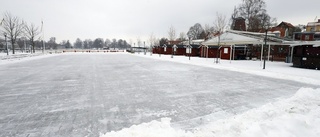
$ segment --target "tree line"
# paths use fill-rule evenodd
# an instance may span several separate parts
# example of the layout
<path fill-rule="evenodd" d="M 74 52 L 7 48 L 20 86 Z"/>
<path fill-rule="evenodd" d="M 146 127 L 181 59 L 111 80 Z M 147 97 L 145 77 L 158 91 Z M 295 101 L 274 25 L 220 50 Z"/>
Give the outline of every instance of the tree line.
<path fill-rule="evenodd" d="M 5 12 L 3 18 L 0 23 L 0 35 L 3 35 L 11 45 L 12 49 L 12 54 L 15 54 L 17 48 L 22 50 L 30 47 L 25 46 L 30 44 L 31 50 L 34 54 L 36 49 L 66 49 L 70 48 L 85 49 L 106 49 L 110 48 L 119 49 L 126 49 L 132 46 L 126 42 L 128 41 L 121 39 L 117 40 L 115 38 L 111 40 L 107 38 L 108 39 L 97 38 L 93 40 L 89 39 L 82 40 L 78 37 L 74 43 L 73 43 L 68 40 L 64 40 L 58 44 L 55 37 L 51 37 L 48 41 L 44 41 L 43 33 L 42 32 L 43 22 L 41 22 L 41 26 L 37 26 L 33 23 L 28 23 L 16 16 L 13 16 L 10 12 Z M 5 49 L 5 41 L 0 39 L 0 49 Z"/>
<path fill-rule="evenodd" d="M 266 30 L 277 25 L 277 19 L 272 17 L 267 13 L 265 0 L 243 0 L 239 5 L 235 6 L 229 21 L 226 18 L 226 16 L 220 13 L 216 13 L 216 18 L 212 25 L 206 23 L 203 27 L 200 23 L 196 23 L 190 27 L 187 33 L 182 32 L 177 36 L 176 32 L 173 26 L 170 27 L 168 31 L 168 38 L 162 37 L 164 38 L 159 39 L 159 44 L 162 45 L 168 41 L 185 41 L 191 39 L 191 40 L 200 39 L 209 39 L 216 36 L 220 37 L 219 36 L 227 27 L 231 27 L 228 29 L 233 29 L 234 24 L 234 20 L 238 18 L 242 18 L 245 20 L 246 30 L 242 30 L 245 31 L 254 32 L 258 32 L 262 30 Z M 298 27 L 293 30 L 299 31 Z"/>
<path fill-rule="evenodd" d="M 83 40 L 83 41 L 79 38 L 77 38 L 73 45 L 73 48 L 82 49 L 126 49 L 132 46 L 125 40 L 121 39 L 115 39 L 115 38 L 111 40 L 107 38 L 107 39 L 104 40 L 103 38 L 96 38 L 95 40 L 87 39 Z"/>

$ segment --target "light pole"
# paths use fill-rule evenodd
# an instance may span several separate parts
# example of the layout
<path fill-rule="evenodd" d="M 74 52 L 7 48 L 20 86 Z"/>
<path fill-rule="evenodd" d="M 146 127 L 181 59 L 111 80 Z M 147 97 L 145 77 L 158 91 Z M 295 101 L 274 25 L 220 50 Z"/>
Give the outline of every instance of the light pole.
<path fill-rule="evenodd" d="M 145 42 L 144 40 L 144 55 L 146 55 L 146 51 Z"/>
<path fill-rule="evenodd" d="M 43 55 L 45 52 L 45 45 L 44 34 L 43 21 L 42 22 L 42 27 L 41 25 L 42 35 L 43 35 L 42 38 L 43 44 L 42 42 L 43 46 L 42 48 L 44 49 L 42 49 Z"/>
<path fill-rule="evenodd" d="M 189 59 L 190 61 L 191 48 L 191 38 L 189 36 L 189 43 L 188 47 L 189 53 Z"/>
<path fill-rule="evenodd" d="M 267 33 L 268 29 L 266 29 L 265 38 L 265 45 L 263 45 L 262 49 L 263 47 L 263 56 L 264 58 L 263 69 L 265 69 L 266 60 L 265 53 L 265 49 L 264 48 L 267 44 Z"/>
<path fill-rule="evenodd" d="M 174 53 L 173 49 L 173 45 L 171 51 L 172 51 L 172 55 L 171 58 L 173 58 L 173 51 Z"/>
<path fill-rule="evenodd" d="M 4 33 L 6 46 L 7 54 L 8 56 L 9 54 L 7 41 L 7 33 Z"/>

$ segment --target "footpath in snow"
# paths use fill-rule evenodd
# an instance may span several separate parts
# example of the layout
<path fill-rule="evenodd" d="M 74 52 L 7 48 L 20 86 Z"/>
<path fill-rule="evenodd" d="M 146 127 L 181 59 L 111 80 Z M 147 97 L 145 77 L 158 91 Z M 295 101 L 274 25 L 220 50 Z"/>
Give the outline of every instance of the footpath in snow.
<path fill-rule="evenodd" d="M 152 121 L 148 123 L 144 123 L 139 125 L 135 125 L 119 131 L 113 131 L 105 134 L 101 134 L 101 137 L 164 137 L 162 136 L 171 137 L 249 137 L 273 137 L 277 136 L 286 137 L 306 137 L 316 137 L 320 136 L 320 108 L 320 89 L 303 88 L 303 86 L 295 95 L 290 98 L 267 104 L 259 108 L 253 109 L 241 114 L 225 119 L 223 119 L 206 124 L 191 131 L 187 131 L 173 127 L 170 122 L 170 118 L 162 118 L 161 121 Z M 214 63 L 214 59 L 209 59 L 193 57 L 189 60 L 189 58 L 184 56 L 174 56 L 172 59 L 171 56 L 155 54 L 151 56 L 150 54 L 145 55 L 142 53 L 133 55 L 144 57 L 188 64 L 220 69 L 240 72 L 281 79 L 289 80 L 316 85 L 320 85 L 320 71 L 316 70 L 304 69 L 291 67 L 293 64 L 281 62 L 267 62 L 265 71 L 262 68 L 262 61 L 236 61 L 222 60 L 217 64 Z"/>

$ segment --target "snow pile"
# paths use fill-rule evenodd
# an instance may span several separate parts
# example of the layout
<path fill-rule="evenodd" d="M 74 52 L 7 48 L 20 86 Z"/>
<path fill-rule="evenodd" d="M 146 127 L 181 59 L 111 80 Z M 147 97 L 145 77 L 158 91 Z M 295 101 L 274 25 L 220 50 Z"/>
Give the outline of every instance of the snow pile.
<path fill-rule="evenodd" d="M 0 53 L 0 65 L 4 65 L 7 64 L 20 62 L 24 61 L 28 61 L 32 60 L 45 58 L 55 56 L 60 54 L 51 54 L 35 53 L 32 54 L 28 53 L 22 53 L 12 54 L 8 55 L 3 53 Z"/>
<path fill-rule="evenodd" d="M 231 117 L 227 119 L 222 119 L 197 128 L 193 131 L 184 131 L 181 129 L 176 129 L 171 126 L 169 117 L 161 119 L 161 122 L 157 121 L 151 121 L 153 122 L 132 126 L 132 127 L 115 132 L 113 131 L 100 136 L 105 137 L 165 137 L 189 137 L 193 136 L 202 137 L 210 137 L 214 136 L 221 137 L 272 137 L 276 136 L 287 137 L 316 137 L 320 136 L 320 89 L 301 88 L 294 96 L 288 99 L 284 99 L 274 103 L 267 104 L 259 108 L 250 110 L 242 114 Z"/>
<path fill-rule="evenodd" d="M 145 123 L 138 125 L 131 126 L 130 128 L 124 129 L 120 131 L 116 132 L 113 131 L 103 135 L 99 135 L 102 137 L 172 137 L 187 136 L 191 137 L 193 134 L 190 132 L 185 132 L 184 130 L 178 129 L 174 129 L 170 124 L 170 118 L 163 118 L 162 117 L 161 122 L 157 121 L 153 121 L 148 123 Z"/>

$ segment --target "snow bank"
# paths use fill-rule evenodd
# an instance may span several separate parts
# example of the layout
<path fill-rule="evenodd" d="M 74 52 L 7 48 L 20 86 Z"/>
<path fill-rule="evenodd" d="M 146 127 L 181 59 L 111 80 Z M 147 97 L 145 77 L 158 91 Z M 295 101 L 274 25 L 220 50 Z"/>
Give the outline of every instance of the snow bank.
<path fill-rule="evenodd" d="M 252 74 L 272 78 L 288 80 L 303 83 L 316 85 L 320 85 L 320 70 L 306 69 L 292 67 L 292 63 L 277 62 L 273 62 L 267 61 L 266 64 L 266 69 L 262 69 L 263 65 L 261 61 L 241 60 L 232 60 L 234 61 L 226 60 L 220 60 L 220 63 L 217 64 L 213 63 L 216 60 L 213 58 L 207 58 L 191 57 L 191 60 L 184 56 L 174 56 L 174 58 L 171 58 L 171 55 L 161 55 L 161 57 L 157 56 L 158 54 L 152 55 L 154 56 L 139 54 L 131 54 L 133 55 L 142 57 L 168 61 L 186 64 L 199 66 L 218 69 L 238 72 Z"/>
<path fill-rule="evenodd" d="M 286 137 L 316 137 L 320 136 L 320 89 L 301 88 L 294 96 L 288 99 L 284 99 L 274 103 L 270 103 L 258 108 L 250 110 L 242 114 L 231 117 L 227 119 L 222 119 L 197 128 L 193 131 L 185 131 L 181 129 L 175 129 L 170 124 L 170 118 L 164 118 L 159 121 L 153 121 L 149 123 L 145 123 L 115 132 L 113 131 L 105 134 L 101 134 L 101 137 L 191 137 L 195 136 L 200 137 L 215 137 L 213 136 L 222 137 L 273 137 L 277 136 Z"/>
<path fill-rule="evenodd" d="M 54 56 L 59 55 L 61 54 L 50 54 L 36 53 L 32 54 L 28 53 L 20 53 L 7 55 L 3 53 L 0 53 L 0 65 L 5 65 L 13 63 L 23 62 L 24 61 L 28 61 L 32 60 L 45 58 Z"/>
<path fill-rule="evenodd" d="M 162 118 L 160 122 L 158 121 L 152 121 L 148 123 L 144 123 L 139 125 L 135 125 L 117 132 L 115 132 L 113 131 L 103 135 L 103 134 L 99 136 L 103 137 L 171 137 L 190 136 L 194 135 L 190 132 L 185 132 L 184 130 L 178 129 L 174 129 L 170 124 L 170 118 Z"/>

